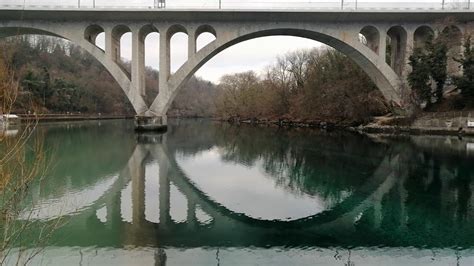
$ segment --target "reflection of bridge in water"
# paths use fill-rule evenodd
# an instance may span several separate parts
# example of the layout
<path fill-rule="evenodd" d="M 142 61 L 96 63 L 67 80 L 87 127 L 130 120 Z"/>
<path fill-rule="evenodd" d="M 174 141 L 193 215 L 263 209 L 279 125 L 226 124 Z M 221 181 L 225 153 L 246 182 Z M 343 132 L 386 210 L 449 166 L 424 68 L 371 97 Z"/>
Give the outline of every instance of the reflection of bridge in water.
<path fill-rule="evenodd" d="M 141 136 L 127 164 L 114 184 L 102 197 L 86 210 L 80 212 L 74 219 L 75 230 L 81 237 L 67 237 L 75 243 L 63 243 L 68 246 L 81 246 L 110 245 L 108 241 L 119 238 L 124 246 L 155 246 L 200 247 L 204 246 L 221 247 L 234 247 L 254 246 L 258 247 L 279 246 L 310 245 L 327 246 L 336 243 L 351 245 L 350 236 L 355 233 L 358 220 L 363 216 L 369 216 L 376 231 L 382 220 L 382 199 L 394 186 L 401 185 L 401 174 L 396 166 L 400 159 L 400 155 L 387 155 L 370 179 L 353 194 L 331 209 L 309 217 L 290 221 L 272 220 L 261 220 L 250 217 L 242 213 L 236 213 L 216 202 L 197 188 L 181 169 L 175 159 L 175 152 L 167 145 L 166 136 Z M 147 163 L 151 158 L 159 164 L 159 200 L 156 204 L 157 210 L 159 204 L 159 222 L 152 222 L 146 219 L 145 209 L 151 206 L 145 206 L 145 175 Z M 185 221 L 177 222 L 171 218 L 170 193 L 171 184 L 175 186 L 187 200 L 187 213 Z M 132 207 L 131 221 L 124 221 L 120 203 L 122 191 L 131 184 Z M 198 217 L 198 213 L 204 213 L 211 218 L 204 222 Z M 104 219 L 98 218 L 97 211 L 107 209 Z M 84 237 L 84 235 L 98 233 L 102 236 Z M 117 232 L 116 228 L 120 230 L 122 236 L 112 236 Z M 77 229 L 80 222 L 88 228 Z M 94 225 L 94 231 L 89 227 Z"/>

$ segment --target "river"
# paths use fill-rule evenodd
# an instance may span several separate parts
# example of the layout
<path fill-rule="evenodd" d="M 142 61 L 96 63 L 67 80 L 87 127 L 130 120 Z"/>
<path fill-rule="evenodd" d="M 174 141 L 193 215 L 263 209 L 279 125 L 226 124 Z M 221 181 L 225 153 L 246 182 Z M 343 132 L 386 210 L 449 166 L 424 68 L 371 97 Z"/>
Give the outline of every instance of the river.
<path fill-rule="evenodd" d="M 424 136 L 400 137 L 377 135 L 365 136 L 344 132 L 329 132 L 305 129 L 281 129 L 269 127 L 239 126 L 202 120 L 173 120 L 165 135 L 144 134 L 135 135 L 132 120 L 43 124 L 38 126 L 36 133 L 43 141 L 51 166 L 44 178 L 33 184 L 19 220 L 33 220 L 37 229 L 60 220 L 61 226 L 47 240 L 46 247 L 33 259 L 32 264 L 51 265 L 348 265 L 474 265 L 474 139 Z M 25 249 L 34 248 L 23 243 Z"/>

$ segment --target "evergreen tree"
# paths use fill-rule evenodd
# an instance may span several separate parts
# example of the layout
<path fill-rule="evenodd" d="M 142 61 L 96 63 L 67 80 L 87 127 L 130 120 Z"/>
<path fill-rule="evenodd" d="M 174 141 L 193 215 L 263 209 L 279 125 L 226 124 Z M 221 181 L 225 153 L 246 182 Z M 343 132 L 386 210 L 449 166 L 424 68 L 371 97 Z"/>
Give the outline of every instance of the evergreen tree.
<path fill-rule="evenodd" d="M 422 48 L 415 48 L 412 55 L 409 58 L 409 63 L 412 68 L 411 72 L 408 76 L 408 80 L 411 87 L 415 92 L 417 96 L 421 101 L 425 101 L 427 104 L 427 106 L 431 104 L 431 97 L 432 95 L 430 81 L 431 68 L 429 62 L 429 55 L 424 52 Z"/>
<path fill-rule="evenodd" d="M 461 93 L 464 98 L 466 103 L 471 106 L 474 105 L 474 49 L 471 44 L 471 38 L 470 36 L 466 38 L 464 45 L 464 52 L 462 58 L 455 60 L 462 64 L 463 71 L 463 75 L 459 77 L 454 77 L 454 82 L 456 86 L 461 92 Z"/>
<path fill-rule="evenodd" d="M 447 77 L 447 57 L 448 47 L 446 43 L 442 40 L 438 39 L 434 41 L 430 38 L 429 38 L 426 45 L 428 53 L 428 61 L 430 69 L 430 74 L 436 84 L 436 90 L 435 92 L 436 102 L 441 102 L 443 97 L 443 91 Z"/>

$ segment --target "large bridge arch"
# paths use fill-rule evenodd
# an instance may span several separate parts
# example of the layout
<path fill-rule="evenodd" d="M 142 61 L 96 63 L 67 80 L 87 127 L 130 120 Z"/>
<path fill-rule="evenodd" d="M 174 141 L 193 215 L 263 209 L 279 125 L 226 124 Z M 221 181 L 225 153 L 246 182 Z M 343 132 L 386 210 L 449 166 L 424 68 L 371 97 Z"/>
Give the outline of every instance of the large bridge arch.
<path fill-rule="evenodd" d="M 384 62 L 385 55 L 379 55 L 358 40 L 358 31 L 351 32 L 332 27 L 325 29 L 323 24 L 317 27 L 313 25 L 302 26 L 290 25 L 276 26 L 273 24 L 268 26 L 248 26 L 242 25 L 237 29 L 227 26 L 213 27 L 216 33 L 217 39 L 207 45 L 193 55 L 189 55 L 188 61 L 179 69 L 173 74 L 162 77 L 167 80 L 166 84 L 160 83 L 160 91 L 166 91 L 158 96 L 150 107 L 151 112 L 161 116 L 165 116 L 168 109 L 176 96 L 185 83 L 190 78 L 206 63 L 216 56 L 216 55 L 230 47 L 245 41 L 263 37 L 274 36 L 289 36 L 300 37 L 317 41 L 327 45 L 345 54 L 361 67 L 365 71 L 382 93 L 389 103 L 395 106 L 402 106 L 400 89 L 402 80 L 389 65 Z M 165 90 L 161 90 L 161 86 L 167 86 Z"/>
<path fill-rule="evenodd" d="M 91 42 L 91 38 L 87 38 L 87 28 L 81 28 L 77 30 L 70 30 L 63 28 L 59 28 L 41 27 L 37 25 L 0 25 L 0 38 L 5 38 L 23 35 L 42 35 L 55 37 L 67 40 L 86 51 L 96 59 L 111 75 L 116 81 L 131 103 L 136 113 L 139 114 L 145 113 L 147 109 L 144 99 L 139 95 L 132 92 L 135 90 L 128 76 L 118 64 L 108 57 L 104 51 Z"/>

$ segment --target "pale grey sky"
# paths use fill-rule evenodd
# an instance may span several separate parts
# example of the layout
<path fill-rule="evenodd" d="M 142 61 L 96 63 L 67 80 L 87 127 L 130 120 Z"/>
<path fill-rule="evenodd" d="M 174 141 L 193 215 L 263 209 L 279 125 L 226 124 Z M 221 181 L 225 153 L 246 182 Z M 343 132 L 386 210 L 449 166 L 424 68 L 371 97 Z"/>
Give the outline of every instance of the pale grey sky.
<path fill-rule="evenodd" d="M 266 67 L 274 62 L 277 57 L 292 51 L 302 49 L 308 49 L 323 45 L 311 40 L 296 37 L 278 36 L 272 36 L 251 40 L 232 46 L 219 54 L 201 68 L 196 75 L 217 83 L 222 75 L 251 70 L 262 72 Z M 324 8 L 340 8 L 340 0 L 258 0 L 254 1 L 248 0 L 222 0 L 222 8 L 299 8 L 317 7 Z M 362 0 L 357 2 L 359 7 L 368 5 L 382 8 L 393 7 L 395 2 L 402 3 L 395 6 L 400 7 L 439 7 L 442 0 Z M 77 7 L 79 1 L 82 7 L 92 7 L 93 0 L 0 0 L 0 5 L 21 5 L 25 1 L 26 5 L 59 6 Z M 187 35 L 180 33 L 173 37 L 171 45 L 172 72 L 185 62 L 187 55 Z M 96 7 L 121 7 L 148 8 L 153 6 L 154 0 L 95 0 Z M 167 8 L 217 8 L 219 0 L 167 0 Z M 158 34 L 152 34 L 146 38 L 146 65 L 158 69 L 159 63 L 158 55 L 159 47 Z M 122 36 L 122 57 L 131 60 L 131 33 Z M 208 34 L 200 37 L 198 41 L 201 45 L 212 41 L 212 35 Z M 344 9 L 351 9 L 355 8 L 355 0 L 344 0 Z M 445 3 L 463 2 L 468 0 L 446 0 Z M 98 37 L 98 45 L 103 46 L 103 36 Z"/>

